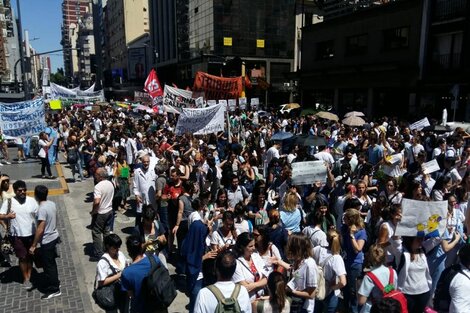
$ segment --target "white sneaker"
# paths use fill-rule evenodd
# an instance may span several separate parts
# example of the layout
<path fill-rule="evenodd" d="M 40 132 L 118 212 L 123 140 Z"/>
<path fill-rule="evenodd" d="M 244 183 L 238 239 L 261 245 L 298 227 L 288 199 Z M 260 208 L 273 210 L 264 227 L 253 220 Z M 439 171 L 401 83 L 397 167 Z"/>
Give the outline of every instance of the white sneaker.
<path fill-rule="evenodd" d="M 0 166 L 3 166 L 3 163 L 0 162 Z"/>
<path fill-rule="evenodd" d="M 5 161 L 5 164 L 10 165 L 11 165 L 11 162 L 7 161 Z"/>
<path fill-rule="evenodd" d="M 59 289 L 59 291 L 52 293 L 47 293 L 42 296 L 41 297 L 42 300 L 45 300 L 60 296 L 61 295 L 61 291 Z"/>

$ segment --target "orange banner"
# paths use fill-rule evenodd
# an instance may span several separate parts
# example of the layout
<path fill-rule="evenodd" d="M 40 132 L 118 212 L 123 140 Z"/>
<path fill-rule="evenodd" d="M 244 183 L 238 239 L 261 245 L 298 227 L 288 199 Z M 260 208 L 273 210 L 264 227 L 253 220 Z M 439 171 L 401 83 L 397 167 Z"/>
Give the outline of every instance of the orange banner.
<path fill-rule="evenodd" d="M 206 100 L 234 99 L 238 98 L 242 91 L 242 77 L 228 78 L 220 77 L 212 75 L 202 72 L 197 72 L 194 82 L 193 88 L 193 92 L 198 91 L 204 91 Z"/>

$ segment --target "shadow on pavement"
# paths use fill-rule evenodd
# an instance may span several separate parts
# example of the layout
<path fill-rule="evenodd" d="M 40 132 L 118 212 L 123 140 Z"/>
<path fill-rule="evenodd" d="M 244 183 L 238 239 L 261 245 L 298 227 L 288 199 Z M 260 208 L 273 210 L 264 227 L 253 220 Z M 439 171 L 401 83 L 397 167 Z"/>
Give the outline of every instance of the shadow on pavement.
<path fill-rule="evenodd" d="M 19 266 L 13 266 L 8 269 L 0 274 L 0 281 L 2 284 L 6 284 L 14 282 L 21 283 L 23 283 L 23 277 L 21 272 Z"/>

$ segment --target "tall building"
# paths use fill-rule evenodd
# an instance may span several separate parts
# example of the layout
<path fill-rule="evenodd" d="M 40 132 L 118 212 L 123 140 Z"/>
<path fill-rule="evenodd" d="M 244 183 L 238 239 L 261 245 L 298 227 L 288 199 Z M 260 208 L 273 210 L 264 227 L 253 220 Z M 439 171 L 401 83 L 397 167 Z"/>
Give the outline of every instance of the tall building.
<path fill-rule="evenodd" d="M 247 96 L 258 96 L 263 103 L 276 102 L 289 102 L 290 91 L 285 88 L 290 82 L 285 76 L 294 69 L 295 1 L 205 0 L 168 0 L 150 1 L 151 29 L 151 43 L 155 51 L 156 63 L 160 79 L 169 84 L 174 82 L 183 86 L 190 86 L 197 71 L 203 71 L 214 75 L 233 76 L 241 76 L 242 63 L 245 63 L 247 73 L 252 79 L 253 88 Z"/>
<path fill-rule="evenodd" d="M 79 23 L 79 28 L 77 41 L 78 65 L 78 77 L 79 83 L 82 88 L 91 86 L 94 82 L 95 75 L 96 71 L 95 48 L 94 32 L 93 21 L 93 15 L 90 13 L 85 13 L 82 17 Z"/>
<path fill-rule="evenodd" d="M 106 44 L 107 68 L 112 72 L 112 78 L 115 83 L 121 83 L 126 82 L 129 78 L 129 60 L 128 45 L 133 41 L 149 31 L 148 0 L 107 0 L 105 11 L 106 27 Z"/>
<path fill-rule="evenodd" d="M 71 83 L 77 78 L 78 72 L 78 55 L 76 50 L 76 42 L 78 38 L 78 25 L 80 20 L 89 10 L 89 6 L 90 0 L 63 0 L 62 7 L 62 14 L 63 18 L 62 27 L 62 39 L 61 43 L 63 47 L 64 63 L 64 68 L 65 76 L 69 79 Z"/>
<path fill-rule="evenodd" d="M 2 84 L 2 89 L 9 91 L 13 90 L 15 86 L 15 74 L 18 82 L 20 82 L 22 73 L 19 61 L 20 59 L 20 46 L 18 38 L 18 33 L 13 11 L 9 0 L 0 1 L 0 73 Z"/>
<path fill-rule="evenodd" d="M 330 0 L 332 6 L 325 6 L 324 22 L 304 27 L 303 32 L 304 41 L 302 54 L 310 56 L 301 60 L 302 66 L 299 75 L 304 104 L 318 103 L 333 107 L 341 114 L 351 110 L 363 111 L 370 116 L 396 115 L 409 118 L 423 116 L 439 119 L 445 107 L 449 113 L 449 121 L 456 115 L 456 119 L 470 118 L 470 45 L 470 2 L 466 0 L 411 0 L 379 1 L 365 0 L 358 3 L 348 2 L 340 6 Z"/>

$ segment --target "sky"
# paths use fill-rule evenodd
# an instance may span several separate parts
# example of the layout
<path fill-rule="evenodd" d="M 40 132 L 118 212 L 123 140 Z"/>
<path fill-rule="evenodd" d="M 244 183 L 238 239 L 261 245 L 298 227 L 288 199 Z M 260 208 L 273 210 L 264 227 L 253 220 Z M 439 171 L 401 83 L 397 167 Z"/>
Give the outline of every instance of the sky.
<path fill-rule="evenodd" d="M 63 47 L 60 45 L 61 37 L 62 13 L 61 8 L 62 0 L 19 0 L 21 12 L 22 28 L 29 31 L 30 45 L 35 49 L 37 53 L 60 49 Z M 56 52 L 49 55 L 51 59 L 52 72 L 56 72 L 57 68 L 63 67 L 63 56 L 62 52 Z M 18 11 L 16 7 L 17 0 L 11 0 L 11 2 L 16 19 L 18 16 Z M 37 37 L 39 39 L 32 40 Z"/>

